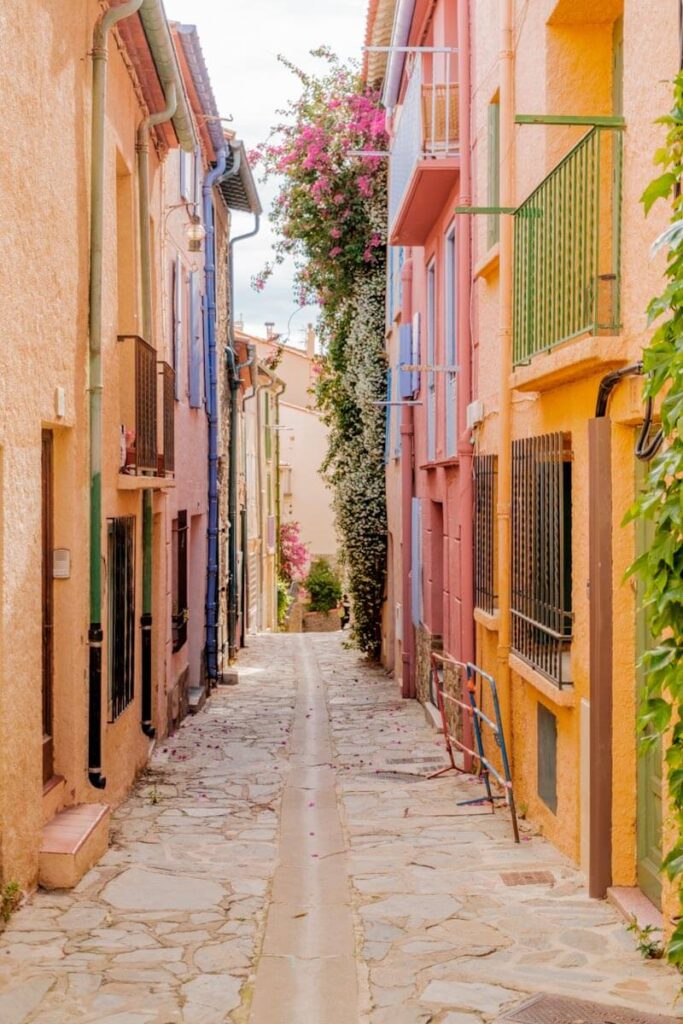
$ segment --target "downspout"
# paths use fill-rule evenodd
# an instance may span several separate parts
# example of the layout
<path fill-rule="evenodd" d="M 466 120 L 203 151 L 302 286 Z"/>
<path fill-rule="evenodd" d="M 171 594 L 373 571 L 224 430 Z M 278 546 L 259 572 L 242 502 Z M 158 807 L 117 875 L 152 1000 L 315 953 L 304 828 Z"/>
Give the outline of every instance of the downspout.
<path fill-rule="evenodd" d="M 206 332 L 209 369 L 208 420 L 208 505 L 206 627 L 207 672 L 209 685 L 215 685 L 218 677 L 218 569 L 219 553 L 218 466 L 218 411 L 216 345 L 216 274 L 215 225 L 212 190 L 215 184 L 224 176 L 227 160 L 227 148 L 223 147 L 216 153 L 217 165 L 206 175 L 203 185 L 203 221 L 206 232 L 204 256 L 206 307 Z"/>
<path fill-rule="evenodd" d="M 88 776 L 90 784 L 99 790 L 106 787 L 106 779 L 102 773 L 102 694 L 101 690 L 103 633 L 102 628 L 102 586 L 101 571 L 102 549 L 102 489 L 101 472 L 102 450 L 102 310 L 105 118 L 108 46 L 108 34 L 111 28 L 123 19 L 137 12 L 144 0 L 130 0 L 118 8 L 108 10 L 96 24 L 93 35 L 93 86 L 91 142 L 91 189 L 89 279 L 89 439 L 90 485 L 89 531 L 90 539 L 89 594 L 90 620 L 88 634 L 89 660 L 89 709 Z"/>
<path fill-rule="evenodd" d="M 382 104 L 389 110 L 396 105 L 399 94 L 403 68 L 405 63 L 406 53 L 396 49 L 391 49 L 389 56 L 382 95 Z M 396 8 L 391 38 L 391 47 L 405 47 L 408 42 L 416 4 L 416 0 L 399 0 Z"/>
<path fill-rule="evenodd" d="M 459 661 L 475 663 L 473 535 L 473 452 L 472 439 L 466 423 L 466 409 L 472 398 L 471 288 L 471 216 L 459 218 L 458 233 L 458 314 L 457 333 L 459 340 L 458 412 L 459 500 L 461 512 L 462 562 L 460 581 L 462 610 Z M 460 149 L 460 164 L 459 203 L 468 207 L 472 200 L 471 171 L 470 52 L 470 0 L 459 0 L 457 15 Z M 463 723 L 465 744 L 472 749 L 473 741 L 471 717 L 466 715 Z M 470 769 L 469 755 L 466 755 L 465 769 Z"/>
<path fill-rule="evenodd" d="M 228 614 L 228 662 L 233 663 L 237 653 L 236 642 L 237 610 L 237 483 L 237 433 L 238 393 L 240 389 L 240 367 L 237 363 L 234 334 L 234 246 L 239 242 L 255 236 L 260 229 L 260 214 L 255 214 L 255 224 L 252 230 L 230 240 L 228 248 L 228 265 L 229 282 L 228 315 L 229 338 L 226 353 L 231 394 L 230 395 L 229 496 L 228 500 L 229 536 L 229 555 L 228 578 L 229 595 Z"/>
<path fill-rule="evenodd" d="M 498 486 L 497 509 L 499 629 L 497 655 L 497 678 L 502 699 L 502 718 L 511 764 L 513 760 L 512 709 L 512 696 L 509 663 L 511 636 L 511 576 L 510 572 L 511 544 L 512 449 L 511 394 L 509 381 L 512 365 L 513 216 L 505 213 L 500 219 L 499 263 L 500 299 L 498 338 L 499 361 L 499 415 Z M 500 203 L 502 207 L 514 208 L 515 192 L 513 158 L 514 134 L 514 47 L 513 36 L 514 0 L 503 0 L 500 45 Z"/>
<path fill-rule="evenodd" d="M 152 297 L 148 152 L 150 129 L 171 119 L 177 108 L 177 87 L 175 82 L 171 82 L 166 86 L 165 95 L 166 105 L 163 111 L 147 116 L 138 126 L 136 146 L 138 173 L 139 225 L 140 237 L 140 272 L 142 319 L 142 333 L 145 340 L 152 345 L 153 323 Z M 142 500 L 143 512 L 143 582 L 141 630 L 141 727 L 144 734 L 152 740 L 155 736 L 155 729 L 153 725 L 152 672 L 153 547 L 153 499 L 151 490 L 147 488 L 143 492 Z"/>
<path fill-rule="evenodd" d="M 406 403 L 401 410 L 401 478 L 402 584 L 402 696 L 407 699 L 416 697 L 415 674 L 415 647 L 412 617 L 412 589 L 411 582 L 412 560 L 412 501 L 414 493 L 414 407 Z M 412 299 L 413 264 L 411 256 L 405 261 L 401 271 L 402 287 L 402 301 L 401 322 L 411 325 L 413 304 Z"/>

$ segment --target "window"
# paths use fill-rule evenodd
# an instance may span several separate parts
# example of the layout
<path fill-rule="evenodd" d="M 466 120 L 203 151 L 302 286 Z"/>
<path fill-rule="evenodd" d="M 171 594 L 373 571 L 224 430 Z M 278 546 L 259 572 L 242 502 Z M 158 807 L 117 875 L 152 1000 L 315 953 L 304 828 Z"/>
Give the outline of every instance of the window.
<path fill-rule="evenodd" d="M 188 601 L 187 592 L 188 564 L 187 534 L 188 530 L 187 519 L 187 511 L 178 511 L 178 515 L 172 524 L 172 646 L 173 652 L 179 651 L 187 641 Z"/>
<path fill-rule="evenodd" d="M 572 489 L 571 462 L 571 436 L 562 432 L 513 441 L 512 493 L 512 647 L 518 655 L 560 687 L 570 682 L 569 650 L 573 619 L 571 605 L 572 567 L 571 506 Z"/>
<path fill-rule="evenodd" d="M 189 403 L 192 408 L 200 408 L 202 404 L 202 396 L 201 385 L 203 365 L 203 344 L 201 296 L 199 286 L 199 271 L 190 271 L 190 296 L 188 324 L 189 330 Z"/>
<path fill-rule="evenodd" d="M 548 709 L 539 703 L 537 707 L 537 791 L 540 798 L 553 813 L 557 813 L 557 718 Z"/>
<path fill-rule="evenodd" d="M 446 364 L 452 367 L 457 366 L 457 313 L 456 240 L 455 225 L 448 232 L 445 242 L 445 300 L 444 304 L 445 320 Z M 449 370 L 445 375 L 446 427 L 446 457 L 454 457 L 457 453 L 457 373 Z"/>
<path fill-rule="evenodd" d="M 498 207 L 500 203 L 500 182 L 499 178 L 500 170 L 499 164 L 500 152 L 499 138 L 500 118 L 500 109 L 498 97 L 488 106 L 488 165 L 487 204 L 492 207 Z M 489 249 L 499 241 L 500 227 L 499 214 L 488 215 L 487 226 L 487 244 Z"/>
<path fill-rule="evenodd" d="M 108 520 L 108 680 L 109 702 L 109 720 L 114 721 L 132 701 L 134 693 L 135 607 L 135 517 L 120 517 Z"/>
<path fill-rule="evenodd" d="M 180 400 L 182 396 L 182 386 L 181 382 L 183 377 L 181 373 L 183 344 L 184 318 L 185 314 L 184 305 L 184 297 L 185 276 L 181 259 L 178 255 L 174 263 L 173 282 L 173 368 L 175 372 L 175 400 Z"/>
<path fill-rule="evenodd" d="M 194 177 L 194 171 L 195 155 L 184 150 L 180 149 L 179 156 L 180 198 L 189 202 L 194 201 L 194 190 L 195 186 Z"/>
<path fill-rule="evenodd" d="M 431 368 L 435 363 L 435 326 L 436 298 L 436 273 L 435 264 L 433 261 L 427 270 L 427 365 Z M 427 374 L 427 461 L 434 461 L 436 457 L 436 426 L 435 417 L 436 395 L 436 374 L 430 370 Z"/>
<path fill-rule="evenodd" d="M 474 566 L 475 606 L 490 614 L 495 612 L 497 604 L 495 588 L 496 544 L 495 518 L 497 461 L 495 455 L 475 455 L 473 462 L 474 478 Z"/>

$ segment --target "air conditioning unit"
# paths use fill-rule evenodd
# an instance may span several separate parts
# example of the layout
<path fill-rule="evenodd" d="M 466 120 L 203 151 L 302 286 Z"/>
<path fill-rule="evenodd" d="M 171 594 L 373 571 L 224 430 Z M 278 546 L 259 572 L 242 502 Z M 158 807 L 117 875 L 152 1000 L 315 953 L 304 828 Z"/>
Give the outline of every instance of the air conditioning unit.
<path fill-rule="evenodd" d="M 473 429 L 481 424 L 484 418 L 484 406 L 482 400 L 475 400 L 467 406 L 466 420 L 468 429 Z"/>

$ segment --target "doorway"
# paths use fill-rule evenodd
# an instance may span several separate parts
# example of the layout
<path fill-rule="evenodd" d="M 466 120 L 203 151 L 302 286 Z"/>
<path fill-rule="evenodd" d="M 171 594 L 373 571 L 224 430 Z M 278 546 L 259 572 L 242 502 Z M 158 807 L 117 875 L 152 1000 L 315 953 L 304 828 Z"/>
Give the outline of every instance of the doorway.
<path fill-rule="evenodd" d="M 42 430 L 41 468 L 41 500 L 42 588 L 42 717 L 43 737 L 42 742 L 43 784 L 48 783 L 54 774 L 53 703 L 54 663 L 53 648 L 54 608 L 53 591 L 53 569 L 52 565 L 53 547 L 54 488 L 53 481 L 53 436 L 50 430 Z"/>
<path fill-rule="evenodd" d="M 662 745 L 659 741 L 637 757 L 637 879 L 639 887 L 655 906 L 661 909 L 662 886 L 661 878 L 662 844 Z M 640 666 L 643 654 L 652 646 L 647 611 L 644 607 L 644 585 L 639 578 L 637 586 L 636 609 L 636 665 Z M 636 520 L 636 553 L 639 557 L 651 545 L 653 533 L 653 522 L 641 519 Z M 645 674 L 642 668 L 637 667 L 637 707 L 643 695 L 645 684 Z M 637 463 L 636 486 L 640 490 L 644 480 L 643 463 Z"/>

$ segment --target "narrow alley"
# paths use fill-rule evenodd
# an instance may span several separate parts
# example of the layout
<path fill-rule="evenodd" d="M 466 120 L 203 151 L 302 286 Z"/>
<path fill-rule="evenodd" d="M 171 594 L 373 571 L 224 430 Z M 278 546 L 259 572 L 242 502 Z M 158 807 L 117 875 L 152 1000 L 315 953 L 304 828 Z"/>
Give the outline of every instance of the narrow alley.
<path fill-rule="evenodd" d="M 552 846 L 525 826 L 520 846 L 513 845 L 508 815 L 479 806 L 458 809 L 457 801 L 479 794 L 479 783 L 468 777 L 423 778 L 446 763 L 441 739 L 427 724 L 420 704 L 400 700 L 395 683 L 381 670 L 369 668 L 336 634 L 255 636 L 240 663 L 238 686 L 218 688 L 198 716 L 186 719 L 174 737 L 160 745 L 131 797 L 113 815 L 111 849 L 73 890 L 32 893 L 0 937 L 0 1021 L 4 1024 L 356 1024 L 471 1024 L 502 1017 L 537 993 L 576 997 L 637 1009 L 640 1022 L 673 1013 L 680 977 L 660 961 L 643 961 L 623 921 L 607 902 L 587 899 L 583 876 Z"/>

